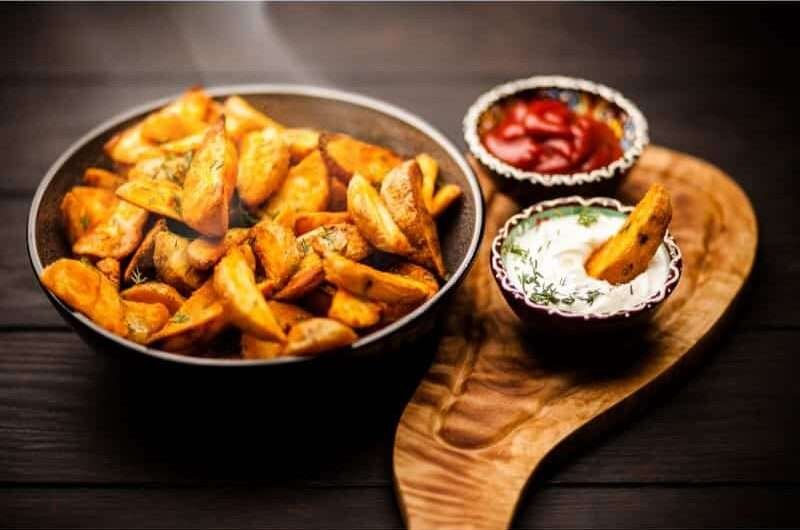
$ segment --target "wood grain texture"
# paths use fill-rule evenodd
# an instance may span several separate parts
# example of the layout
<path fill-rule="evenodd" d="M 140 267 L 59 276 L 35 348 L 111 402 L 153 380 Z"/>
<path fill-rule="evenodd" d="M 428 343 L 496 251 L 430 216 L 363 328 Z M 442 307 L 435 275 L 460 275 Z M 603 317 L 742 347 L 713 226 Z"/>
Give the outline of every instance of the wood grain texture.
<path fill-rule="evenodd" d="M 486 234 L 479 258 L 449 313 L 441 345 L 433 364 L 403 414 L 396 435 L 394 454 L 395 480 L 402 512 L 410 529 L 446 528 L 473 529 L 507 528 L 511 522 L 521 493 L 535 469 L 557 448 L 568 447 L 643 403 L 653 386 L 696 357 L 732 303 L 750 273 L 755 256 L 757 233 L 755 216 L 746 195 L 727 175 L 705 162 L 667 149 L 650 147 L 622 187 L 621 198 L 634 203 L 654 180 L 664 183 L 672 193 L 674 214 L 671 228 L 684 254 L 684 274 L 678 289 L 658 312 L 642 340 L 621 340 L 619 354 L 626 353 L 622 362 L 605 362 L 586 370 L 584 362 L 569 364 L 556 359 L 545 351 L 559 345 L 535 343 L 502 299 L 488 267 L 488 249 L 499 226 L 520 207 L 513 200 L 497 192 L 490 178 L 481 175 L 487 206 Z"/>

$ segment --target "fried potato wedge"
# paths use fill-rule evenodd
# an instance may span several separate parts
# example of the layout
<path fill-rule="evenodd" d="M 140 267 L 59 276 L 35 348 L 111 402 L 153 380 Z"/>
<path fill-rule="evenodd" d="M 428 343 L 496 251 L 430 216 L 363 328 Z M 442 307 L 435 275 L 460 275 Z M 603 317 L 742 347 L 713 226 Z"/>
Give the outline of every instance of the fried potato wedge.
<path fill-rule="evenodd" d="M 200 88 L 192 88 L 160 110 L 148 115 L 142 123 L 142 137 L 157 143 L 161 143 L 178 139 L 197 132 L 206 127 L 205 118 L 212 98 Z"/>
<path fill-rule="evenodd" d="M 313 151 L 319 147 L 319 139 L 320 133 L 316 130 L 304 128 L 289 128 L 282 130 L 281 135 L 282 139 L 289 149 L 292 163 L 296 163 L 300 161 Z"/>
<path fill-rule="evenodd" d="M 134 164 L 142 159 L 158 156 L 161 152 L 158 146 L 153 142 L 145 138 L 142 134 L 142 123 L 140 122 L 114 135 L 104 146 L 105 151 L 111 159 L 120 164 Z"/>
<path fill-rule="evenodd" d="M 380 303 L 367 300 L 351 293 L 345 289 L 339 288 L 334 295 L 327 313 L 328 317 L 343 323 L 352 328 L 357 329 L 370 327 L 378 323 L 381 319 L 382 308 Z"/>
<path fill-rule="evenodd" d="M 363 176 L 369 181 L 376 184 L 380 183 L 385 175 L 393 168 L 403 161 L 390 150 L 360 141 L 343 134 L 335 134 L 323 133 L 319 140 L 320 149 L 332 177 L 348 182 L 353 175 L 358 174 Z"/>
<path fill-rule="evenodd" d="M 420 168 L 422 175 L 422 179 L 421 192 L 424 203 L 429 212 L 433 209 L 433 199 L 435 192 L 435 187 L 438 174 L 438 162 L 432 157 L 425 153 L 421 153 L 415 158 Z"/>
<path fill-rule="evenodd" d="M 636 206 L 618 232 L 594 251 L 585 264 L 586 271 L 590 276 L 616 284 L 629 282 L 646 269 L 662 242 L 672 216 L 672 210 L 670 196 L 666 188 L 659 184 L 653 184 L 643 198 Z"/>
<path fill-rule="evenodd" d="M 119 197 L 150 212 L 177 220 L 182 222 L 181 209 L 181 200 L 182 188 L 171 181 L 146 178 L 131 180 L 119 187 L 116 192 Z"/>
<path fill-rule="evenodd" d="M 285 343 L 277 341 L 260 339 L 248 334 L 243 333 L 241 337 L 241 354 L 244 359 L 252 360 L 265 359 L 271 359 L 280 357 L 285 349 Z"/>
<path fill-rule="evenodd" d="M 184 181 L 181 202 L 183 219 L 186 224 L 200 233 L 210 236 L 223 236 L 228 228 L 230 202 L 236 182 L 237 156 L 236 150 L 232 143 L 227 139 L 223 121 L 217 121 L 207 132 L 203 142 L 193 157 Z"/>
<path fill-rule="evenodd" d="M 185 155 L 190 154 L 198 148 L 199 148 L 202 143 L 209 126 L 206 124 L 202 129 L 190 135 L 168 142 L 164 143 L 159 146 L 162 151 L 167 154 L 180 155 Z M 209 120 L 210 124 L 217 120 Z"/>
<path fill-rule="evenodd" d="M 164 180 L 179 185 L 183 185 L 184 181 L 192 160 L 192 153 L 177 154 L 167 153 L 166 154 L 140 160 L 128 171 L 127 176 L 129 180 L 146 179 Z"/>
<path fill-rule="evenodd" d="M 144 344 L 150 336 L 160 330 L 167 322 L 170 318 L 170 313 L 164 305 L 160 303 L 146 303 L 123 300 L 123 304 L 125 312 L 125 320 L 128 331 L 128 338 L 139 343 Z"/>
<path fill-rule="evenodd" d="M 213 286 L 213 281 L 209 279 L 187 299 L 160 330 L 148 337 L 146 344 L 161 342 L 161 347 L 168 351 L 184 351 L 206 343 L 211 340 L 225 328 L 227 323 L 223 304 Z"/>
<path fill-rule="evenodd" d="M 425 205 L 422 193 L 422 175 L 418 163 L 414 160 L 409 160 L 396 167 L 386 175 L 381 186 L 381 196 L 392 217 L 414 247 L 415 251 L 408 255 L 409 259 L 432 269 L 442 278 L 447 274 L 439 242 L 437 228 Z"/>
<path fill-rule="evenodd" d="M 256 286 L 254 273 L 239 247 L 233 247 L 222 259 L 214 269 L 214 288 L 225 304 L 227 316 L 233 324 L 240 328 L 244 332 L 265 340 L 286 341 L 286 336 L 272 313 L 263 296 Z"/>
<path fill-rule="evenodd" d="M 85 170 L 82 180 L 84 185 L 113 191 L 125 182 L 125 178 L 113 172 L 103 169 L 94 167 L 90 167 Z"/>
<path fill-rule="evenodd" d="M 79 239 L 91 230 L 110 217 L 117 205 L 118 201 L 112 190 L 82 186 L 75 186 L 64 195 L 60 207 L 62 218 L 69 241 L 73 242 Z"/>
<path fill-rule="evenodd" d="M 349 213 L 338 211 L 336 212 L 330 211 L 324 212 L 302 212 L 295 215 L 294 220 L 294 233 L 299 236 L 305 233 L 313 230 L 324 225 L 344 223 L 350 223 L 350 218 Z"/>
<path fill-rule="evenodd" d="M 226 99 L 223 105 L 223 110 L 225 117 L 225 125 L 228 135 L 233 139 L 238 140 L 250 131 L 259 130 L 267 128 L 281 131 L 284 127 L 253 107 L 245 100 L 238 96 L 231 96 Z"/>
<path fill-rule="evenodd" d="M 193 268 L 190 264 L 187 251 L 190 240 L 166 230 L 158 233 L 155 237 L 155 242 L 153 254 L 153 260 L 157 276 L 160 280 L 174 287 L 185 294 L 200 287 L 205 281 L 207 276 L 204 272 Z"/>
<path fill-rule="evenodd" d="M 280 135 L 270 128 L 246 133 L 241 141 L 237 180 L 237 188 L 240 200 L 248 210 L 254 210 L 268 199 L 282 184 L 288 173 L 290 156 L 288 147 Z"/>
<path fill-rule="evenodd" d="M 373 186 L 363 176 L 355 175 L 350 181 L 347 192 L 348 213 L 361 234 L 375 247 L 385 252 L 403 255 L 411 254 L 414 250 L 410 242 L 395 221 L 383 200 Z"/>
<path fill-rule="evenodd" d="M 143 303 L 148 304 L 160 304 L 167 308 L 170 315 L 175 313 L 184 304 L 186 300 L 175 288 L 165 283 L 153 281 L 148 281 L 130 287 L 122 291 L 119 295 L 126 301 Z"/>
<path fill-rule="evenodd" d="M 136 250 L 130 259 L 123 275 L 123 279 L 124 283 L 129 284 L 135 281 L 139 282 L 143 281 L 144 275 L 154 269 L 154 265 L 153 256 L 154 252 L 156 235 L 161 232 L 167 230 L 167 226 L 166 222 L 163 218 L 156 221 L 144 237 Z"/>
<path fill-rule="evenodd" d="M 300 244 L 299 247 L 303 256 L 298 269 L 291 277 L 284 287 L 273 295 L 276 300 L 286 301 L 295 300 L 302 297 L 316 288 L 324 281 L 324 274 L 322 261 L 318 254 L 308 246 Z M 274 283 L 271 290 L 274 293 Z M 264 287 L 271 287 L 267 283 Z"/>
<path fill-rule="evenodd" d="M 327 251 L 336 252 L 354 261 L 360 261 L 366 258 L 371 252 L 371 248 L 354 224 L 346 223 L 338 223 L 322 226 L 304 234 L 298 239 L 301 244 L 308 243 L 317 253 L 322 254 Z"/>
<path fill-rule="evenodd" d="M 429 292 L 427 298 L 432 297 L 439 289 L 439 284 L 435 275 L 423 267 L 409 262 L 401 262 L 389 268 L 388 272 L 417 280 L 424 284 Z M 389 323 L 398 320 L 418 307 L 419 303 L 403 304 L 381 302 L 382 312 L 382 323 Z"/>
<path fill-rule="evenodd" d="M 454 184 L 448 184 L 443 186 L 435 193 L 430 210 L 431 216 L 435 219 L 439 217 L 442 214 L 455 202 L 460 198 L 463 192 L 460 187 Z"/>
<path fill-rule="evenodd" d="M 290 169 L 282 185 L 269 199 L 262 210 L 262 213 L 274 219 L 279 217 L 300 212 L 309 212 L 326 211 L 330 195 L 330 180 L 327 169 L 318 150 L 315 150 L 295 166 Z"/>
<path fill-rule="evenodd" d="M 283 353 L 290 356 L 307 356 L 330 351 L 350 345 L 358 339 L 358 335 L 349 327 L 335 320 L 324 318 L 313 318 L 298 323 L 292 327 L 287 336 L 288 340 L 286 347 Z"/>
<path fill-rule="evenodd" d="M 214 266 L 231 247 L 239 245 L 247 239 L 250 234 L 250 230 L 246 228 L 230 228 L 222 238 L 213 238 L 201 237 L 190 242 L 187 248 L 187 255 L 189 263 L 192 267 L 198 270 L 207 270 Z"/>
<path fill-rule="evenodd" d="M 282 329 L 287 333 L 291 327 L 299 322 L 313 318 L 313 314 L 298 306 L 293 304 L 285 303 L 273 300 L 268 300 L 267 304 L 278 322 Z"/>
<path fill-rule="evenodd" d="M 334 178 L 330 178 L 330 196 L 328 210 L 332 212 L 339 212 L 347 210 L 347 185 L 338 179 Z"/>
<path fill-rule="evenodd" d="M 135 250 L 142 239 L 144 226 L 147 221 L 148 215 L 147 211 L 124 200 L 119 200 L 110 216 L 102 222 L 93 228 L 74 243 L 72 249 L 75 254 L 91 256 L 102 258 L 109 257 L 119 259 L 124 258 Z"/>
<path fill-rule="evenodd" d="M 77 260 L 61 258 L 43 269 L 40 280 L 54 295 L 71 308 L 83 314 L 100 326 L 122 337 L 127 337 L 128 331 L 124 316 L 125 311 L 116 287 L 98 269 L 87 263 Z"/>
<path fill-rule="evenodd" d="M 299 268 L 302 259 L 302 255 L 298 247 L 298 243 L 292 231 L 270 219 L 265 218 L 250 229 L 252 241 L 252 246 L 264 270 L 266 277 L 273 282 L 274 288 L 278 289 L 282 287 Z"/>
<path fill-rule="evenodd" d="M 119 260 L 112 258 L 104 258 L 96 262 L 95 266 L 118 288 L 120 284 L 120 264 Z"/>
<path fill-rule="evenodd" d="M 323 257 L 323 267 L 326 280 L 357 295 L 372 300 L 393 303 L 416 303 L 425 300 L 429 293 L 428 286 L 417 280 L 399 275 L 381 271 L 346 258 L 334 252 L 326 252 Z"/>

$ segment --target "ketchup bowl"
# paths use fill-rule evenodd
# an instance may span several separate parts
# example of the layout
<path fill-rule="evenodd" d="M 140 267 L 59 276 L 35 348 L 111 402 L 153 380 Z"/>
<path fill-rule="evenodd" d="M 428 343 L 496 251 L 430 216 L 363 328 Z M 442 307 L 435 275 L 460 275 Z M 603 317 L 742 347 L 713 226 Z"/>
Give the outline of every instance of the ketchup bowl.
<path fill-rule="evenodd" d="M 491 173 L 506 192 L 525 199 L 538 199 L 569 194 L 594 195 L 612 195 L 623 178 L 634 165 L 649 142 L 647 121 L 637 107 L 618 92 L 606 86 L 582 79 L 557 76 L 536 76 L 502 84 L 481 95 L 469 109 L 463 122 L 465 140 L 472 155 Z"/>

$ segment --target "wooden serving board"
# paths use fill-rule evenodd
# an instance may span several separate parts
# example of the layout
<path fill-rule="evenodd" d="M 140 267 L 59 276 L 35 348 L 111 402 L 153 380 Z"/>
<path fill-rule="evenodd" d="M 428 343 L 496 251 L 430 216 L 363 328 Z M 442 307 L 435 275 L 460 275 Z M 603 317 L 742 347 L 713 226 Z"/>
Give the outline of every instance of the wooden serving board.
<path fill-rule="evenodd" d="M 704 161 L 654 145 L 648 148 L 620 190 L 621 199 L 634 204 L 654 180 L 664 183 L 672 193 L 673 217 L 671 228 L 684 254 L 683 276 L 677 290 L 658 312 L 643 337 L 620 337 L 616 344 L 591 346 L 583 359 L 576 360 L 554 344 L 545 343 L 526 330 L 504 301 L 489 269 L 489 248 L 499 227 L 522 206 L 497 191 L 493 181 L 471 160 L 483 187 L 487 207 L 485 237 L 475 265 L 448 311 L 443 338 L 433 363 L 401 417 L 394 446 L 394 475 L 402 513 L 409 529 L 501 529 L 509 526 L 524 487 L 543 460 L 575 446 L 643 405 L 653 389 L 697 356 L 730 307 L 751 271 L 757 244 L 757 224 L 749 199 L 730 177 Z"/>

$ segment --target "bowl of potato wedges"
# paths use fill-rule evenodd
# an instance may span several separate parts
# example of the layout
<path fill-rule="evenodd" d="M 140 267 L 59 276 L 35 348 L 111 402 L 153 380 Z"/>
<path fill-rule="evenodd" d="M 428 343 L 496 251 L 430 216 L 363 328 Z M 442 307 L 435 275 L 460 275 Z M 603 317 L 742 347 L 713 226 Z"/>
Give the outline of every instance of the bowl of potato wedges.
<path fill-rule="evenodd" d="M 330 89 L 287 85 L 247 85 L 209 89 L 194 87 L 177 96 L 145 104 L 108 120 L 77 141 L 52 165 L 37 190 L 30 209 L 27 238 L 30 262 L 49 300 L 84 339 L 96 348 L 190 364 L 220 366 L 276 365 L 336 356 L 379 354 L 398 350 L 434 328 L 436 314 L 464 277 L 476 255 L 484 227 L 480 185 L 458 150 L 437 130 L 409 112 L 371 98 Z"/>

